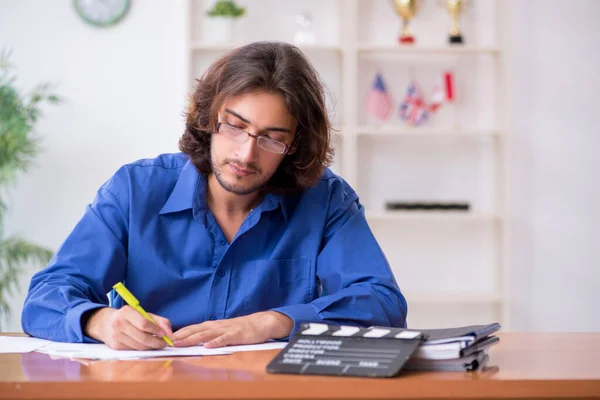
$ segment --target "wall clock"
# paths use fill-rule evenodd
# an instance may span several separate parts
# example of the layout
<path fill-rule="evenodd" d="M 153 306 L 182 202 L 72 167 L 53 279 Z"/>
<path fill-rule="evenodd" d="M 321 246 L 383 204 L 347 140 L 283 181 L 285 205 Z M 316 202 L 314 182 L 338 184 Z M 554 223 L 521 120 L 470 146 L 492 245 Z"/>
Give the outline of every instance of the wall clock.
<path fill-rule="evenodd" d="M 94 26 L 101 27 L 105 27 L 114 25 L 123 19 L 127 13 L 130 7 L 131 0 L 74 0 L 74 6 L 79 16 L 86 22 Z"/>

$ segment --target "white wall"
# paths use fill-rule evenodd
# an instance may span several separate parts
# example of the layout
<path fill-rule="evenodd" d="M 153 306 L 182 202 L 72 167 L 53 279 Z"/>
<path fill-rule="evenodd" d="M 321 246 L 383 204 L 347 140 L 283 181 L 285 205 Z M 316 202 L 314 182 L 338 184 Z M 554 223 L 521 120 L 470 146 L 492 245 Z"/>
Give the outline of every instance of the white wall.
<path fill-rule="evenodd" d="M 160 0 L 133 1 L 129 14 L 119 25 L 106 29 L 98 29 L 87 25 L 77 17 L 71 0 L 1 0 L 0 5 L 0 47 L 13 49 L 12 60 L 18 71 L 18 85 L 25 89 L 41 81 L 57 82 L 57 91 L 67 101 L 58 107 L 45 107 L 45 116 L 36 129 L 44 138 L 44 151 L 37 160 L 37 168 L 19 178 L 18 187 L 12 192 L 11 213 L 7 226 L 8 233 L 19 233 L 28 239 L 53 249 L 57 248 L 79 219 L 85 207 L 93 198 L 98 187 L 123 164 L 141 158 L 177 150 L 177 140 L 183 129 L 182 111 L 186 100 L 185 2 Z M 21 294 L 13 299 L 13 314 L 9 330 L 20 330 L 20 312 L 30 274 L 25 276 Z"/>
<path fill-rule="evenodd" d="M 600 263 L 598 247 L 600 236 L 600 201 L 599 188 L 600 158 L 596 157 L 600 144 L 599 116 L 600 112 L 600 24 L 600 2 L 595 0 L 574 0 L 568 3 L 558 0 L 518 1 L 515 10 L 514 48 L 515 52 L 514 120 L 515 124 L 513 211 L 515 215 L 513 253 L 513 279 L 515 291 L 514 327 L 521 330 L 538 331 L 600 331 Z"/>
<path fill-rule="evenodd" d="M 13 62 L 17 65 L 20 85 L 25 89 L 42 80 L 54 81 L 68 102 L 58 107 L 49 107 L 37 130 L 45 139 L 45 151 L 38 159 L 38 167 L 22 177 L 13 193 L 8 232 L 17 232 L 34 241 L 55 249 L 70 231 L 99 186 L 122 164 L 138 158 L 176 150 L 176 142 L 183 129 L 182 112 L 186 93 L 186 22 L 184 1 L 150 0 L 134 1 L 128 17 L 118 26 L 107 29 L 94 29 L 81 22 L 74 13 L 71 0 L 1 0 L 0 5 L 0 46 L 14 49 Z M 598 47 L 599 28 L 594 19 L 600 12 L 600 2 L 593 0 L 573 0 L 576 5 L 566 9 L 559 0 L 519 0 L 515 9 L 515 121 L 513 210 L 516 218 L 513 228 L 514 329 L 543 331 L 600 330 L 600 313 L 594 309 L 600 304 L 600 269 L 593 246 L 598 239 L 600 218 L 598 189 L 593 179 L 595 172 L 600 172 L 600 162 L 592 156 L 600 143 L 594 117 L 600 106 L 596 93 L 600 93 Z M 23 292 L 13 299 L 14 313 L 8 330 L 20 330 L 19 315 L 30 272 L 23 280 Z"/>

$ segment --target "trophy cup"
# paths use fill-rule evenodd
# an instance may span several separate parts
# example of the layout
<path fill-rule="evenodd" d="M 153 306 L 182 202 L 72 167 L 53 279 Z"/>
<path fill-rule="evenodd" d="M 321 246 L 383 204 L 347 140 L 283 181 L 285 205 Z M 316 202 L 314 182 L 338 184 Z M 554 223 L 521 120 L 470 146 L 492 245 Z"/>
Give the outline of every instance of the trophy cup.
<path fill-rule="evenodd" d="M 411 32 L 409 22 L 415 15 L 419 5 L 419 0 L 392 0 L 395 10 L 402 20 L 402 28 L 400 37 L 398 39 L 401 44 L 411 44 L 415 42 L 415 39 Z"/>
<path fill-rule="evenodd" d="M 451 26 L 449 32 L 449 36 L 448 40 L 450 44 L 463 44 L 464 40 L 459 27 L 459 16 L 464 10 L 466 0 L 444 0 L 446 8 L 450 14 L 451 18 Z"/>

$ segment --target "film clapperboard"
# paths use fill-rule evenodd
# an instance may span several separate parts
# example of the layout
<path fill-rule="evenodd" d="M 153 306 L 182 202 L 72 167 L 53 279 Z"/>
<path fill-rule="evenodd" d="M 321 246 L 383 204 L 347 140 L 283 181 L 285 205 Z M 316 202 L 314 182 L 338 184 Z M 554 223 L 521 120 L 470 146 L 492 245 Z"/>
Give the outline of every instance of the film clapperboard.
<path fill-rule="evenodd" d="M 304 323 L 291 339 L 288 345 L 267 365 L 267 372 L 287 374 L 328 375 L 377 377 L 391 377 L 397 374 L 405 363 L 427 337 L 424 333 L 399 328 L 379 327 L 362 328 L 351 326 L 343 326 L 318 323 Z"/>

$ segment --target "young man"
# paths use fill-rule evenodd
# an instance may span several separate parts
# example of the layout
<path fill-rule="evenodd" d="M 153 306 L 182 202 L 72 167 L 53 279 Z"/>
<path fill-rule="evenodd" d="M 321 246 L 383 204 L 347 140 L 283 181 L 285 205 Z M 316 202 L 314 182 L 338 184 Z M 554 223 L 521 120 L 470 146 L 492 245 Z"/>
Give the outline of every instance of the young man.
<path fill-rule="evenodd" d="M 183 154 L 169 154 L 125 165 L 100 188 L 94 201 L 46 268 L 33 277 L 22 315 L 23 330 L 31 335 L 52 340 L 78 342 L 100 341 L 115 349 L 147 349 L 164 347 L 163 334 L 171 338 L 177 347 L 203 343 L 208 347 L 257 343 L 289 336 L 300 322 L 324 322 L 359 325 L 405 326 L 407 306 L 384 256 L 368 226 L 358 197 L 345 181 L 327 169 L 333 155 L 323 90 L 316 72 L 297 48 L 287 44 L 261 42 L 242 47 L 216 61 L 199 81 L 189 104 L 185 131 L 179 143 Z M 106 293 L 121 280 L 158 323 L 151 323 L 118 298 L 109 308 Z"/>

